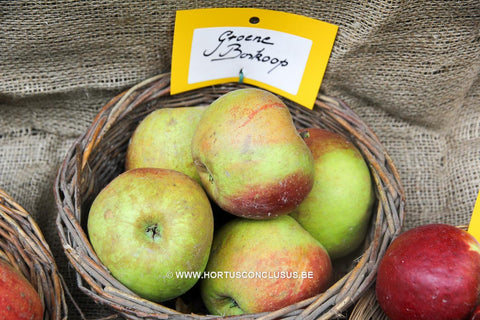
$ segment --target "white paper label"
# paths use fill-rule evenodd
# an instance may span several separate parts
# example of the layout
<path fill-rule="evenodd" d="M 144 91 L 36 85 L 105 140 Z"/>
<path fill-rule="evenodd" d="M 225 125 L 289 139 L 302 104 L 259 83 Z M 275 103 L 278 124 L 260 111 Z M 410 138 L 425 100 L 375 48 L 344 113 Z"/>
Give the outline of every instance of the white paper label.
<path fill-rule="evenodd" d="M 293 95 L 297 94 L 305 69 L 312 45 L 312 40 L 283 32 L 258 28 L 242 27 L 213 27 L 195 29 L 193 36 L 188 79 L 189 84 L 212 80 L 237 77 L 241 80 L 241 71 L 244 77 L 269 84 Z"/>

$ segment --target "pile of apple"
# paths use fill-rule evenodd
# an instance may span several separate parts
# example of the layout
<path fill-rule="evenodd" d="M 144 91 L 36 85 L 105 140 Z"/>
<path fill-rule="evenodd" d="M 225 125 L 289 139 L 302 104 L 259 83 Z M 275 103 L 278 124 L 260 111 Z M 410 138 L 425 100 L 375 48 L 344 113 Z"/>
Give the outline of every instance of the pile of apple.
<path fill-rule="evenodd" d="M 324 292 L 334 281 L 333 261 L 349 255 L 361 245 L 367 232 L 374 196 L 369 168 L 361 154 L 352 143 L 338 134 L 319 128 L 296 129 L 289 110 L 280 98 L 266 90 L 246 88 L 231 91 L 221 96 L 209 105 L 159 109 L 152 112 L 140 122 L 129 142 L 125 161 L 126 170 L 110 182 L 96 197 L 89 212 L 87 227 L 90 241 L 99 258 L 115 278 L 141 297 L 157 302 L 166 302 L 181 296 L 196 286 L 208 314 L 228 315 L 272 311 Z"/>

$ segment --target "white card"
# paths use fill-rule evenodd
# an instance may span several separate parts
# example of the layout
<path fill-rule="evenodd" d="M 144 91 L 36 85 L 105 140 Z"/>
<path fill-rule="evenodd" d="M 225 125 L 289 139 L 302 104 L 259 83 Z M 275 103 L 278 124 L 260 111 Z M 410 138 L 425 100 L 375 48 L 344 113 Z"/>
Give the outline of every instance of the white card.
<path fill-rule="evenodd" d="M 286 33 L 265 29 L 245 27 L 214 27 L 195 29 L 192 42 L 188 80 L 189 84 L 212 80 L 243 76 L 260 82 L 267 83 L 293 95 L 297 94 L 312 45 L 312 40 Z"/>
<path fill-rule="evenodd" d="M 338 27 L 329 23 L 307 17 L 289 13 L 255 8 L 202 8 L 204 9 L 179 10 L 176 14 L 172 56 L 170 93 L 174 94 L 209 86 L 232 82 L 239 82 L 263 88 L 312 109 L 316 100 L 334 42 Z"/>

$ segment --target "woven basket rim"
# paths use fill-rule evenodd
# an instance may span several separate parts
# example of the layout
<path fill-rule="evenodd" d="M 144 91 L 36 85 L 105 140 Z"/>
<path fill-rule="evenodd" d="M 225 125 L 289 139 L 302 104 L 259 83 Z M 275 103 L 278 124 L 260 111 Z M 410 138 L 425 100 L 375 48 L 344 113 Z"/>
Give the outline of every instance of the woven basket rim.
<path fill-rule="evenodd" d="M 90 181 L 104 178 L 97 175 L 90 179 L 84 178 L 96 170 L 100 163 L 98 159 L 109 160 L 101 148 L 107 137 L 112 140 L 119 139 L 113 132 L 120 127 L 119 122 L 127 123 L 132 113 L 141 110 L 144 116 L 159 106 L 153 106 L 159 99 L 163 103 L 162 107 L 191 105 L 195 103 L 213 99 L 222 93 L 240 87 L 238 83 L 220 85 L 197 89 L 183 94 L 170 95 L 170 73 L 163 73 L 147 79 L 112 98 L 99 112 L 89 127 L 70 147 L 58 171 L 55 182 L 55 198 L 58 210 L 57 227 L 64 250 L 72 266 L 79 276 L 77 283 L 80 290 L 97 302 L 108 306 L 115 312 L 132 319 L 161 319 L 165 318 L 192 319 L 218 319 L 222 317 L 199 314 L 185 314 L 159 304 L 144 300 L 132 293 L 112 277 L 100 262 L 89 242 L 81 223 L 82 207 L 86 201 L 81 194 L 90 195 L 100 190 Z M 405 199 L 399 175 L 391 158 L 375 134 L 352 110 L 343 100 L 319 93 L 313 111 L 287 100 L 288 105 L 298 126 L 305 126 L 312 121 L 318 121 L 317 116 L 334 131 L 338 131 L 351 137 L 369 164 L 375 185 L 377 201 L 369 237 L 370 242 L 363 253 L 355 262 L 355 266 L 324 293 L 279 310 L 271 312 L 230 317 L 228 319 L 278 319 L 286 317 L 298 316 L 302 319 L 331 319 L 338 316 L 354 303 L 368 288 L 374 280 L 378 261 L 388 245 L 399 233 L 403 222 Z M 188 103 L 183 100 L 188 95 Z"/>
<path fill-rule="evenodd" d="M 66 300 L 64 282 L 62 277 L 57 268 L 55 260 L 48 244 L 42 232 L 33 217 L 4 190 L 0 188 L 0 226 L 3 236 L 0 241 L 6 241 L 0 245 L 0 258 L 4 259 L 25 276 L 38 292 L 44 308 L 44 320 L 54 320 L 65 319 L 68 313 L 68 309 Z"/>

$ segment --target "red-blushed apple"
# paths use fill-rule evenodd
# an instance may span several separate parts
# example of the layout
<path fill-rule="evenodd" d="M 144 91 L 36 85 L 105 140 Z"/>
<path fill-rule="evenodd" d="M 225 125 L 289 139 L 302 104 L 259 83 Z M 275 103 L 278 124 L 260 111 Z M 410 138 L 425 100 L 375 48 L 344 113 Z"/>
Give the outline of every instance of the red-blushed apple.
<path fill-rule="evenodd" d="M 198 124 L 192 140 L 192 156 L 204 188 L 213 200 L 224 210 L 238 216 L 255 219 L 266 219 L 288 213 L 303 201 L 313 186 L 314 175 L 313 158 L 310 151 L 294 126 L 289 109 L 279 97 L 268 91 L 254 88 L 246 88 L 231 91 L 221 96 L 206 108 Z"/>
<path fill-rule="evenodd" d="M 379 265 L 376 283 L 376 294 L 379 304 L 387 316 L 392 320 L 416 319 L 435 320 L 467 319 L 479 301 L 480 293 L 480 244 L 471 234 L 459 228 L 445 224 L 427 224 L 406 231 L 398 236 L 387 249 Z"/>
<path fill-rule="evenodd" d="M 0 319 L 11 320 L 40 320 L 44 318 L 44 307 L 38 293 L 30 282 L 24 277 L 22 273 L 13 267 L 10 263 L 5 260 L 0 258 Z"/>
<path fill-rule="evenodd" d="M 361 245 L 365 237 L 370 219 L 374 200 L 374 192 L 369 168 L 361 153 L 351 141 L 337 133 L 318 128 L 307 128 L 299 131 L 310 149 L 315 161 L 315 178 L 312 190 L 303 202 L 290 214 L 325 247 L 332 259 L 344 257 L 351 253 Z"/>
<path fill-rule="evenodd" d="M 143 167 L 152 167 L 170 169 L 182 172 L 193 178 L 200 183 L 200 178 L 192 159 L 191 150 L 191 141 L 197 124 L 203 112 L 205 106 L 194 106 L 192 107 L 164 108 L 157 109 L 146 116 L 137 126 L 129 142 L 126 155 L 126 170 Z"/>
<path fill-rule="evenodd" d="M 213 314 L 226 316 L 230 315 L 272 311 L 292 304 L 320 293 L 327 289 L 332 280 L 333 274 L 331 261 L 327 252 L 320 243 L 316 240 L 293 219 L 286 215 L 270 219 L 260 220 L 237 218 L 227 223 L 217 231 L 214 237 L 211 255 L 200 284 L 200 290 L 203 301 L 209 312 Z"/>
<path fill-rule="evenodd" d="M 208 197 L 200 185 L 187 175 L 177 171 L 158 168 L 138 168 L 124 172 L 111 181 L 95 198 L 89 212 L 87 227 L 91 243 L 99 258 L 115 278 L 141 297 L 157 302 L 173 299 L 189 290 L 199 279 L 194 277 L 175 278 L 176 272 L 203 272 L 207 262 L 213 237 L 213 215 Z"/>

